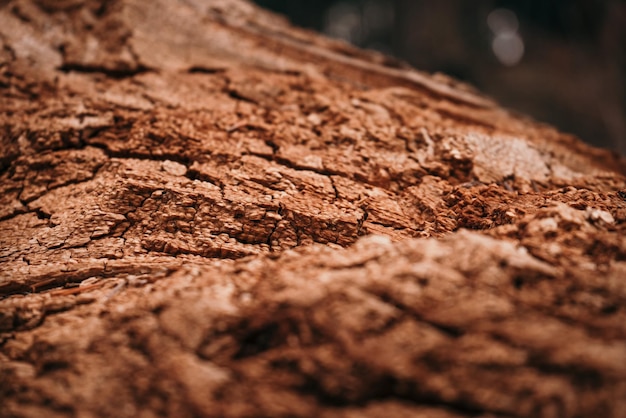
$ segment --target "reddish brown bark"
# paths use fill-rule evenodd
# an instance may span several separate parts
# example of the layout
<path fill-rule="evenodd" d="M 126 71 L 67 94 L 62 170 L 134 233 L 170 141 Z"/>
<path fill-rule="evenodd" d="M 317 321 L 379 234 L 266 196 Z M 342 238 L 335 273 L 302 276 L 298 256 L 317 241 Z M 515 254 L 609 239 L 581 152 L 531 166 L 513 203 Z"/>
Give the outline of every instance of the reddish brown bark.
<path fill-rule="evenodd" d="M 374 53 L 366 52 L 293 28 L 279 18 L 240 1 L 23 1 L 11 2 L 0 10 L 2 125 L 0 164 L 0 416 L 555 416 L 623 416 L 626 412 L 626 165 L 622 159 L 501 108 L 472 89 L 443 77 L 425 75 Z"/>

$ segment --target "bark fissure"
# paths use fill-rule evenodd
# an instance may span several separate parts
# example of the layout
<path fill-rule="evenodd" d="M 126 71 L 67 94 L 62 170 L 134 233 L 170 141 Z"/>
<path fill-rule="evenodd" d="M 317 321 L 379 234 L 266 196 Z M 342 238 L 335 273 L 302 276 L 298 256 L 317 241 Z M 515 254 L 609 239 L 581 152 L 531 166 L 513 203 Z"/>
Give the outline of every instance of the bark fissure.
<path fill-rule="evenodd" d="M 137 75 L 148 72 L 153 71 L 152 69 L 140 66 L 134 69 L 113 69 L 104 67 L 85 65 L 77 63 L 65 63 L 57 69 L 59 71 L 67 73 L 71 72 L 88 73 L 96 73 L 104 75 L 109 78 L 118 79 L 131 78 Z"/>

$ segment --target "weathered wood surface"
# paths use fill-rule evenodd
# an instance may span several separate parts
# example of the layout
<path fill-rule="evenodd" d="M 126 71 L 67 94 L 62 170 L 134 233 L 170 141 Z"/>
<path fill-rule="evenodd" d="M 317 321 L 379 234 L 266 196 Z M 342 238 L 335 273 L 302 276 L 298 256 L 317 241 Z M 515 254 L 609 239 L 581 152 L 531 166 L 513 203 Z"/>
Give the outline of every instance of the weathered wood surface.
<path fill-rule="evenodd" d="M 22 1 L 5 2 L 0 11 L 0 302 L 0 416 L 323 416 L 327 417 L 626 416 L 626 164 L 624 160 L 504 109 L 471 89 L 445 77 L 422 74 L 392 60 L 291 27 L 281 19 L 240 0 L 175 1 Z"/>

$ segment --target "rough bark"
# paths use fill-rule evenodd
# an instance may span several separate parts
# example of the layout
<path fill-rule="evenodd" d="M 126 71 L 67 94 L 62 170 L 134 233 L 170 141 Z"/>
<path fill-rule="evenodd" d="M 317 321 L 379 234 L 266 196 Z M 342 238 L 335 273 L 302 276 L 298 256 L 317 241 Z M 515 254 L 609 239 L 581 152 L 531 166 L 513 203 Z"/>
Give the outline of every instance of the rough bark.
<path fill-rule="evenodd" d="M 22 417 L 55 416 L 187 416 L 462 417 L 466 416 L 619 417 L 626 414 L 626 166 L 620 158 L 502 108 L 470 88 L 445 77 L 425 75 L 385 57 L 290 27 L 284 20 L 239 0 L 79 1 L 18 0 L 0 8 L 0 120 L 0 416 Z"/>

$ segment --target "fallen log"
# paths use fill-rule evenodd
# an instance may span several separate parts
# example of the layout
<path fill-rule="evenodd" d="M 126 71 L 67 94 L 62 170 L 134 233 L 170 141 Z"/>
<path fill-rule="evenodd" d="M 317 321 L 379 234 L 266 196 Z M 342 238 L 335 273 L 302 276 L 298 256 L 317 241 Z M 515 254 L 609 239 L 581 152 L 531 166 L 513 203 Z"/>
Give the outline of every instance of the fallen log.
<path fill-rule="evenodd" d="M 15 0 L 0 8 L 0 125 L 0 415 L 14 417 L 65 416 L 287 416 L 362 417 L 399 416 L 458 417 L 470 416 L 615 417 L 626 416 L 626 161 L 504 108 L 470 87 L 448 78 L 421 73 L 389 58 L 294 28 L 281 18 L 240 0 L 77 1 Z"/>

